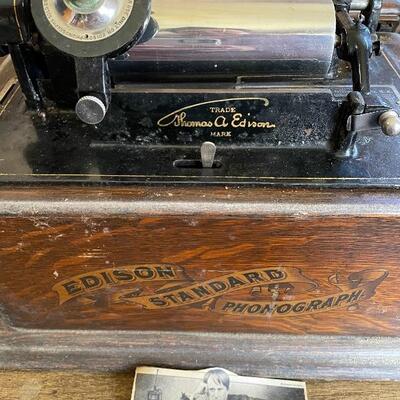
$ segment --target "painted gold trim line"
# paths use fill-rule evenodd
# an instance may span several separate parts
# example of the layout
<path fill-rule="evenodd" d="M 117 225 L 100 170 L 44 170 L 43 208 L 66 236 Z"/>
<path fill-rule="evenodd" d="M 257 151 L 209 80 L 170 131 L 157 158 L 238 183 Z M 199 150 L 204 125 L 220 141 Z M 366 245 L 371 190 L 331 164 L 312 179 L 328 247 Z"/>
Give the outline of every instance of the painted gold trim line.
<path fill-rule="evenodd" d="M 23 36 L 21 26 L 20 24 L 18 15 L 17 10 L 17 6 L 16 1 L 18 0 L 13 0 L 13 6 L 15 18 L 18 29 L 20 36 L 20 37 L 23 42 Z"/>
<path fill-rule="evenodd" d="M 10 97 L 4 105 L 0 111 L 0 117 L 2 117 L 2 116 L 7 109 L 7 108 L 14 98 L 16 94 L 19 90 L 19 85 L 18 88 L 12 93 Z M 4 88 L 8 87 L 7 91 L 5 93 L 12 88 L 13 85 L 17 83 L 17 79 L 10 79 Z M 3 91 L 2 94 L 4 93 Z"/>
<path fill-rule="evenodd" d="M 385 178 L 375 177 L 377 178 L 365 177 L 282 177 L 260 176 L 210 176 L 209 179 L 224 179 L 228 180 L 235 179 L 247 180 L 245 179 L 262 180 L 303 181 L 369 181 L 400 181 L 400 177 Z M 204 176 L 184 175 L 133 175 L 128 174 L 126 175 L 104 174 L 57 174 L 45 173 L 29 174 L 25 173 L 21 174 L 13 173 L 0 173 L 0 177 L 8 177 L 6 176 L 15 177 L 76 177 L 99 178 L 160 178 L 158 179 L 175 178 L 188 179 L 205 178 Z"/>
<path fill-rule="evenodd" d="M 399 78 L 400 78 L 400 74 L 396 68 L 394 66 L 392 62 L 383 50 L 382 53 L 382 54 L 384 58 L 385 58 L 389 65 L 393 70 L 398 77 Z"/>

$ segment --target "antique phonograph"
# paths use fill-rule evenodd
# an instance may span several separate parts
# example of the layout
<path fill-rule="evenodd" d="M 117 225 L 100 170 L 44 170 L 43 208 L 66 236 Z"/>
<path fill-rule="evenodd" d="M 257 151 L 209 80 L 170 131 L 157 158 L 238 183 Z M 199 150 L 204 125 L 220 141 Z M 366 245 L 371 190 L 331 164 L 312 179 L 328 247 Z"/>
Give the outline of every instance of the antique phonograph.
<path fill-rule="evenodd" d="M 240 372 L 252 371 L 292 378 L 343 378 L 350 372 L 359 379 L 398 379 L 400 325 L 398 313 L 400 203 L 397 196 L 400 183 L 400 69 L 399 2 L 374 0 L 248 0 L 9 0 L 0 2 L 0 84 L 0 365 L 31 368 L 60 367 L 59 356 L 68 361 L 71 367 L 123 369 L 145 363 L 191 368 L 218 365 Z M 156 385 L 148 398 L 162 397 Z"/>

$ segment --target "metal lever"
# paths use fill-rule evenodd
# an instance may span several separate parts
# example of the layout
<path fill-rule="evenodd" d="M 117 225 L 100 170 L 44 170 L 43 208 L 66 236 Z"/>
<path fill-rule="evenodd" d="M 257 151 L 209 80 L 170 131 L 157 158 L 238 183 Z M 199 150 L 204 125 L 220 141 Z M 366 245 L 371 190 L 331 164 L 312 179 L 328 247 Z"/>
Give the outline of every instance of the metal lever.
<path fill-rule="evenodd" d="M 337 31 L 339 38 L 337 52 L 339 58 L 351 63 L 353 86 L 353 91 L 359 91 L 365 94 L 370 93 L 369 63 L 369 59 L 372 55 L 375 47 L 378 49 L 378 43 L 374 46 L 369 29 L 360 21 L 353 21 L 347 10 L 341 10 L 336 12 L 337 20 Z"/>
<path fill-rule="evenodd" d="M 347 123 L 347 132 L 356 132 L 360 133 L 364 131 L 369 131 L 373 129 L 381 128 L 383 133 L 388 136 L 395 136 L 400 135 L 400 119 L 398 114 L 394 110 L 378 108 L 375 110 L 367 110 L 360 114 L 354 114 L 349 117 Z"/>
<path fill-rule="evenodd" d="M 356 146 L 357 137 L 359 133 L 366 132 L 380 128 L 385 135 L 390 136 L 395 136 L 400 135 L 400 118 L 397 112 L 385 106 L 367 105 L 363 96 L 360 92 L 351 92 L 347 97 L 346 101 L 342 104 L 340 118 L 336 129 L 335 136 L 338 140 L 336 144 L 335 151 L 337 157 L 353 157 L 357 155 Z"/>
<path fill-rule="evenodd" d="M 201 160 L 203 168 L 213 168 L 216 152 L 216 146 L 214 143 L 210 142 L 204 142 L 201 147 Z"/>
<path fill-rule="evenodd" d="M 338 35 L 337 48 L 338 57 L 351 63 L 352 69 L 353 90 L 361 92 L 368 95 L 370 91 L 370 81 L 369 60 L 373 54 L 380 55 L 380 42 L 375 34 L 377 24 L 382 6 L 382 0 L 370 0 L 370 7 L 364 12 L 362 19 L 354 20 L 350 15 L 351 0 L 334 0 L 337 21 L 336 34 Z"/>

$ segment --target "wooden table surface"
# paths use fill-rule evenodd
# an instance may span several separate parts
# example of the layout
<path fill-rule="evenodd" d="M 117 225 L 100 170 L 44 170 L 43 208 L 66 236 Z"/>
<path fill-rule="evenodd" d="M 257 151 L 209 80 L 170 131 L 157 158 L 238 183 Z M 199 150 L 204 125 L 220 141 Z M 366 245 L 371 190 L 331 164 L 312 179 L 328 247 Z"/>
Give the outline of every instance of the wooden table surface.
<path fill-rule="evenodd" d="M 2 371 L 0 375 L 0 400 L 72 400 L 77 399 L 92 400 L 129 400 L 133 378 L 133 374 L 97 374 L 62 372 L 16 372 Z M 400 383 L 390 382 L 354 382 L 337 381 L 333 382 L 307 382 L 309 400 L 400 400 Z"/>

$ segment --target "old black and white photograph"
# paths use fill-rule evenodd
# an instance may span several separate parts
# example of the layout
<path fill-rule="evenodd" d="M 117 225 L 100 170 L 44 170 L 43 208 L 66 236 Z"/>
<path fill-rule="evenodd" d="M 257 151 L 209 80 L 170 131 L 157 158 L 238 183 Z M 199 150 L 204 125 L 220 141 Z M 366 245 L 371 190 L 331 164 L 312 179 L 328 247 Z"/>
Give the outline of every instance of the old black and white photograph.
<path fill-rule="evenodd" d="M 281 380 L 240 376 L 221 368 L 213 368 L 197 371 L 188 371 L 147 367 L 137 368 L 131 400 L 307 400 L 306 387 L 305 383 L 301 382 Z"/>

